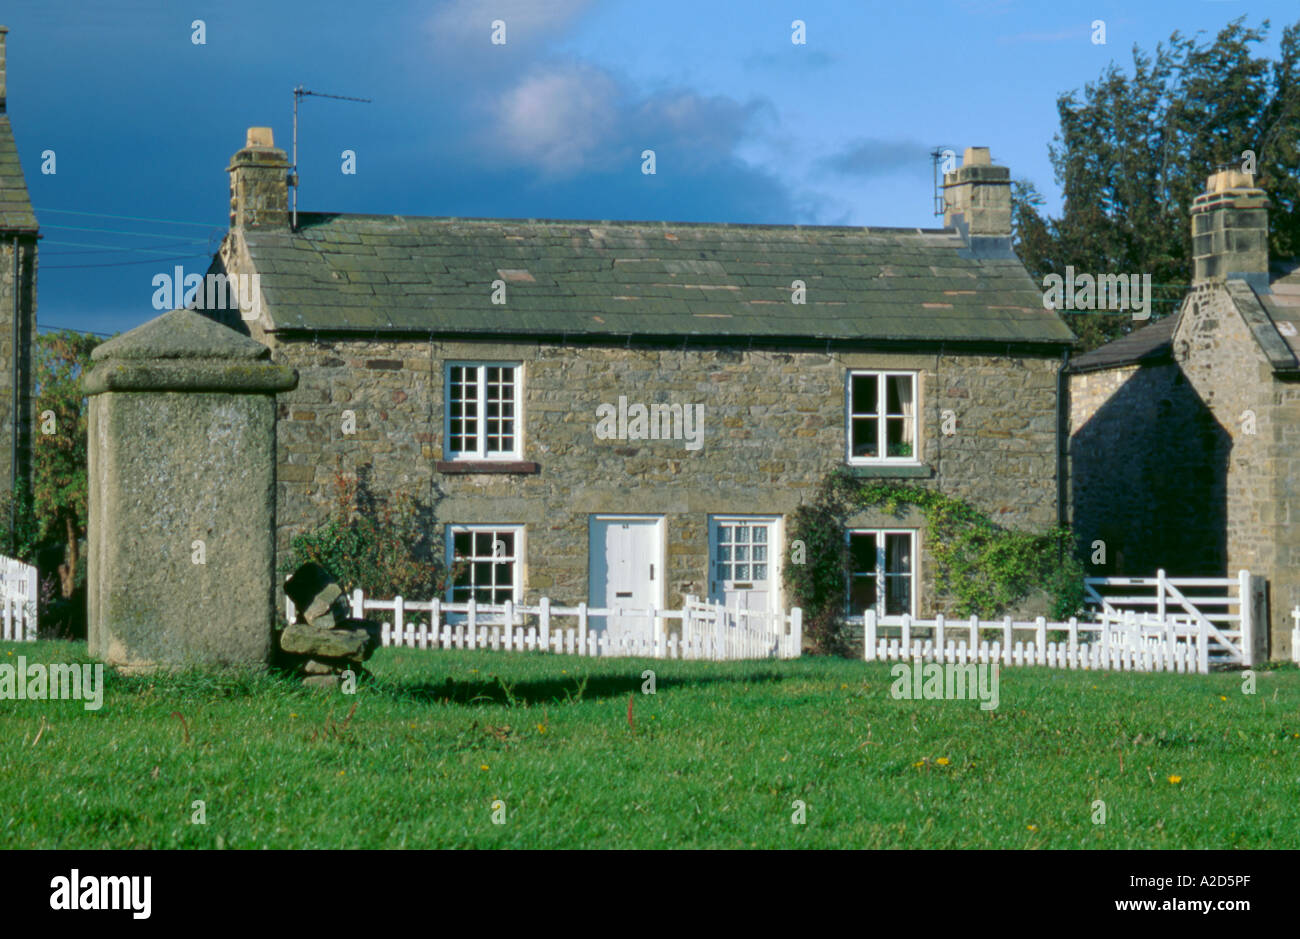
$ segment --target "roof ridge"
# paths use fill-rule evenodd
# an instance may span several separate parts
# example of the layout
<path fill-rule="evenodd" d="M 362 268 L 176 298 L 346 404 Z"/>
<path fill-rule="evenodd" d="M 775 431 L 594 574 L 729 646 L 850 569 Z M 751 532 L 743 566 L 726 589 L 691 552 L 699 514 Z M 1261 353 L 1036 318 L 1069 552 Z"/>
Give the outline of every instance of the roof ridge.
<path fill-rule="evenodd" d="M 334 219 L 375 220 L 532 225 L 575 225 L 587 227 L 628 227 L 724 229 L 842 231 L 869 234 L 942 234 L 960 237 L 954 227 L 930 228 L 906 226 L 869 226 L 815 225 L 796 223 L 690 222 L 691 221 L 557 218 L 523 218 L 463 216 L 429 216 L 380 213 L 299 212 L 300 230 L 317 218 L 329 221 Z"/>

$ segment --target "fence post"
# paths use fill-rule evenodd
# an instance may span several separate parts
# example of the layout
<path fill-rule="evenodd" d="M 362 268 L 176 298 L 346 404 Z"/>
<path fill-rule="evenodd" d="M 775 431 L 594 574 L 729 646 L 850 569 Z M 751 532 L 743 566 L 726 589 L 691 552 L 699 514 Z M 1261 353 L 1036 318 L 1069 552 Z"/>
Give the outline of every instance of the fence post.
<path fill-rule="evenodd" d="M 1012 619 L 1010 615 L 1004 616 L 1004 639 L 1002 653 L 1003 664 L 1011 664 L 1011 656 L 1013 633 Z"/>
<path fill-rule="evenodd" d="M 581 602 L 578 606 L 578 619 L 579 647 L 578 654 L 583 655 L 588 655 L 587 650 L 588 610 L 586 602 Z"/>
<path fill-rule="evenodd" d="M 285 595 L 286 613 L 286 620 L 287 624 L 291 625 L 295 623 L 297 614 L 296 607 L 286 591 Z M 286 583 L 293 575 L 286 575 Z"/>
<path fill-rule="evenodd" d="M 874 608 L 866 608 L 863 613 L 864 623 L 864 661 L 874 661 L 876 657 L 877 633 L 876 613 Z"/>
<path fill-rule="evenodd" d="M 405 647 L 404 602 L 402 596 L 398 595 L 394 601 L 394 625 L 398 638 L 397 645 Z"/>
<path fill-rule="evenodd" d="M 1046 621 L 1044 616 L 1038 616 L 1036 619 L 1036 638 L 1035 661 L 1038 665 L 1046 665 Z"/>
<path fill-rule="evenodd" d="M 541 643 L 543 649 L 550 652 L 550 601 L 549 597 L 543 596 L 540 600 L 540 612 L 539 617 L 540 621 Z"/>
<path fill-rule="evenodd" d="M 1166 617 L 1166 601 L 1167 581 L 1165 569 L 1158 569 L 1157 574 L 1157 615 L 1163 625 L 1165 621 Z"/>
<path fill-rule="evenodd" d="M 39 575 L 37 569 L 33 566 L 25 566 L 27 606 L 26 608 L 27 636 L 28 641 L 35 641 L 38 637 L 38 627 L 39 605 L 38 598 L 39 586 L 38 581 Z"/>
<path fill-rule="evenodd" d="M 353 592 L 351 600 L 352 611 L 351 614 L 353 619 L 364 619 L 364 597 L 362 589 L 358 587 Z"/>
<path fill-rule="evenodd" d="M 468 644 L 468 648 L 472 650 L 476 648 L 477 638 L 477 609 L 476 598 L 471 595 L 468 601 L 467 610 Z"/>
<path fill-rule="evenodd" d="M 512 599 L 506 599 L 504 606 L 504 611 L 503 615 L 504 623 L 504 647 L 505 651 L 510 651 L 512 647 L 513 634 L 514 606 Z"/>
<path fill-rule="evenodd" d="M 945 651 L 945 620 L 943 614 L 937 613 L 935 621 L 935 631 L 934 635 L 936 650 L 936 661 L 942 662 L 946 662 Z"/>
<path fill-rule="evenodd" d="M 1203 674 L 1208 674 L 1209 670 L 1208 661 L 1208 644 L 1209 640 L 1208 627 L 1208 621 L 1204 616 L 1198 617 L 1199 622 L 1198 629 L 1199 634 L 1198 645 L 1198 671 Z"/>
<path fill-rule="evenodd" d="M 1292 660 L 1297 663 L 1300 663 L 1300 604 L 1293 608 L 1292 614 L 1294 626 L 1292 632 Z"/>
<path fill-rule="evenodd" d="M 802 646 L 802 611 L 800 607 L 795 607 L 791 609 L 790 619 L 791 631 L 790 642 L 792 647 L 789 651 L 787 657 L 792 658 L 796 658 L 801 656 Z"/>

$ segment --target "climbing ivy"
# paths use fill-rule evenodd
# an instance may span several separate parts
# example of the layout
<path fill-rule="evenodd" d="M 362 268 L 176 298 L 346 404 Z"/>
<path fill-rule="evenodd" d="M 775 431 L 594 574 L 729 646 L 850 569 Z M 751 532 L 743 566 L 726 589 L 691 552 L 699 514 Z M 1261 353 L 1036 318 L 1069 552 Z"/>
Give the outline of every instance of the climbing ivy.
<path fill-rule="evenodd" d="M 1072 552 L 1073 542 L 1069 527 L 1057 526 L 1038 533 L 1004 528 L 966 501 L 933 489 L 885 481 L 857 480 L 840 470 L 826 478 L 815 502 L 801 507 L 793 515 L 785 580 L 795 603 L 804 609 L 807 634 L 818 652 L 832 654 L 843 651 L 841 625 L 848 562 L 844 519 L 854 511 L 874 507 L 892 515 L 901 515 L 906 506 L 917 508 L 925 519 L 926 549 L 935 562 L 937 591 L 951 600 L 956 615 L 996 617 L 1036 589 L 1043 588 L 1052 599 L 1051 617 L 1060 620 L 1075 614 L 1082 606 L 1084 569 Z"/>

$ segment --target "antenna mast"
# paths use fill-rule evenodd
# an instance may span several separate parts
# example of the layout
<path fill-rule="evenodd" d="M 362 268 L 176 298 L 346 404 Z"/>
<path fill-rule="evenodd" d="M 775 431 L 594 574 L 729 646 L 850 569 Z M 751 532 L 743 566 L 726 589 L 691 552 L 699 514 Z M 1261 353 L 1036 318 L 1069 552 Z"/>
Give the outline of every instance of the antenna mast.
<path fill-rule="evenodd" d="M 371 99 L 336 95 L 310 91 L 299 85 L 294 90 L 293 118 L 292 163 L 288 180 L 292 193 L 292 230 L 296 231 L 298 227 L 297 220 L 297 200 L 299 181 L 297 158 L 298 124 L 299 100 L 305 96 L 312 96 L 363 103 L 371 103 Z"/>
<path fill-rule="evenodd" d="M 934 198 L 933 213 L 936 217 L 944 215 L 945 205 L 940 185 L 941 179 L 939 170 L 940 164 L 946 153 L 951 152 L 951 148 L 941 146 L 931 150 L 930 155 L 932 160 L 933 178 L 933 194 Z"/>

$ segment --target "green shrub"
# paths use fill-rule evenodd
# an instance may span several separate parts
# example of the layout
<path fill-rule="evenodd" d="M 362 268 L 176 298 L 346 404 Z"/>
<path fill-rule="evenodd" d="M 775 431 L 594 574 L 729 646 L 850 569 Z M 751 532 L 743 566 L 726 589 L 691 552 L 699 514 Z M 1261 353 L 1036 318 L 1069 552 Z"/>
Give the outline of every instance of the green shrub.
<path fill-rule="evenodd" d="M 441 553 L 431 509 L 405 492 L 389 497 L 377 497 L 367 488 L 364 471 L 350 476 L 337 469 L 334 475 L 335 499 L 331 517 L 316 529 L 293 536 L 289 556 L 280 571 L 287 574 L 309 560 L 320 564 L 333 575 L 347 593 L 359 587 L 366 595 L 387 599 L 398 595 L 415 600 L 426 600 L 445 594 L 448 574 L 440 559 Z"/>

